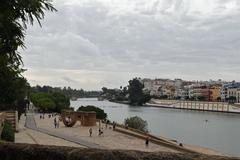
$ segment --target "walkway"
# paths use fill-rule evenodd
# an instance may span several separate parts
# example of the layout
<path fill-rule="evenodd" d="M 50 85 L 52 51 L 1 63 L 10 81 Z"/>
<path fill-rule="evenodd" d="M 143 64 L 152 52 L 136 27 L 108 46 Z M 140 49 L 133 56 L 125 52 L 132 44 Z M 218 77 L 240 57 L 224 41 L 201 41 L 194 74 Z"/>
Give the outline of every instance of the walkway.
<path fill-rule="evenodd" d="M 106 147 L 98 145 L 99 144 L 90 143 L 81 139 L 74 137 L 59 133 L 60 132 L 56 132 L 52 131 L 37 127 L 34 117 L 35 116 L 31 113 L 28 113 L 26 117 L 26 121 L 25 126 L 30 129 L 43 133 L 56 137 L 67 140 L 68 141 L 72 142 L 85 146 L 89 148 L 103 149 L 107 149 Z"/>

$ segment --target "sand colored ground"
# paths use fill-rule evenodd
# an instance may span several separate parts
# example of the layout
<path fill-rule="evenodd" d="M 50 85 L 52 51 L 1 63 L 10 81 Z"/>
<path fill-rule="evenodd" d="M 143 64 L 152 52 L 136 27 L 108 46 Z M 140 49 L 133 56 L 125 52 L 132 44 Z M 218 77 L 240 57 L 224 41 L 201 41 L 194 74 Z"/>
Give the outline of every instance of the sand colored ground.
<path fill-rule="evenodd" d="M 150 143 L 148 147 L 145 146 L 145 141 L 141 139 L 123 134 L 112 130 L 108 128 L 112 126 L 108 126 L 107 129 L 103 123 L 101 127 L 102 129 L 103 127 L 103 135 L 99 136 L 98 133 L 99 125 L 97 124 L 96 126 L 92 127 L 93 133 L 92 137 L 89 136 L 89 128 L 91 127 L 85 127 L 80 125 L 80 121 L 74 126 L 70 128 L 64 126 L 62 122 L 60 122 L 60 127 L 56 129 L 53 124 L 54 118 L 48 118 L 46 114 L 44 119 L 40 119 L 40 115 L 36 114 L 38 115 L 35 115 L 35 119 L 36 123 L 39 128 L 42 128 L 56 132 L 60 132 L 63 134 L 79 138 L 85 141 L 92 143 L 98 144 L 107 148 L 112 149 L 119 149 L 136 150 L 152 152 L 157 151 L 161 151 L 176 152 L 175 150 L 158 145 Z"/>
<path fill-rule="evenodd" d="M 85 147 L 68 141 L 45 134 L 29 129 L 28 129 L 24 127 L 25 121 L 25 116 L 22 116 L 19 123 L 19 132 L 15 134 L 15 143 L 21 143 L 38 144 L 51 145 L 62 146 L 79 147 Z"/>

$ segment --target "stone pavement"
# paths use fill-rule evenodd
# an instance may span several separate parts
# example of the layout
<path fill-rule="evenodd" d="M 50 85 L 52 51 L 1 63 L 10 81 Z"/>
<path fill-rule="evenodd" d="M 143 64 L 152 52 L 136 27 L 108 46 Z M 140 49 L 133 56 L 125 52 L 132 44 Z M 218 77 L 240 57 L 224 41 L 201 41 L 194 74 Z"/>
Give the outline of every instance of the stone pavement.
<path fill-rule="evenodd" d="M 63 139 L 51 136 L 47 134 L 42 133 L 31 129 L 29 129 L 25 127 L 25 122 L 26 118 L 23 114 L 20 118 L 19 123 L 19 129 L 17 133 L 15 133 L 15 143 L 20 143 L 35 144 L 46 145 L 63 146 L 76 147 L 83 148 L 87 148 L 83 146 L 72 142 L 67 141 Z"/>
<path fill-rule="evenodd" d="M 161 151 L 172 152 L 179 152 L 174 149 L 160 145 L 155 144 L 151 142 L 147 147 L 145 144 L 145 140 L 126 134 L 125 134 L 118 132 L 112 130 L 112 126 L 110 126 L 106 127 L 104 123 L 99 126 L 102 128 L 103 133 L 100 137 L 98 134 L 99 124 L 98 122 L 96 126 L 87 127 L 89 126 L 82 126 L 80 122 L 78 122 L 72 127 L 65 127 L 63 123 L 61 121 L 59 127 L 60 128 L 55 128 L 54 125 L 54 117 L 49 118 L 47 114 L 45 114 L 45 118 L 44 119 L 40 119 L 40 114 L 36 114 L 34 115 L 37 128 L 39 128 L 43 129 L 56 133 L 58 133 L 79 139 L 80 139 L 91 144 L 99 144 L 97 145 L 102 146 L 105 148 L 112 149 L 116 149 L 137 150 L 149 152 Z M 92 128 L 93 133 L 92 137 L 89 136 L 89 128 Z"/>
<path fill-rule="evenodd" d="M 102 146 L 101 146 L 98 144 L 91 143 L 83 140 L 76 137 L 71 136 L 50 130 L 45 129 L 43 128 L 37 127 L 34 117 L 35 116 L 31 113 L 28 113 L 26 117 L 26 121 L 25 126 L 26 127 L 33 130 L 46 134 L 63 139 L 68 141 L 73 142 L 86 147 L 90 148 L 103 149 L 107 149 L 106 147 Z"/>

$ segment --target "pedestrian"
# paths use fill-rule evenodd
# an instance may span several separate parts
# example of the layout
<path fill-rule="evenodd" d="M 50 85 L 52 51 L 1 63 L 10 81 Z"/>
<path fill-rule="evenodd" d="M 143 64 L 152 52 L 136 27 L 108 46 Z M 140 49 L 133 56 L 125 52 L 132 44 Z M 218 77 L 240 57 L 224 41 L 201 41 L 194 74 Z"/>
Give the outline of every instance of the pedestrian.
<path fill-rule="evenodd" d="M 148 147 L 149 143 L 149 137 L 147 137 L 145 143 L 146 147 Z"/>
<path fill-rule="evenodd" d="M 92 127 L 91 129 L 90 127 L 89 132 L 90 137 L 92 137 Z"/>
<path fill-rule="evenodd" d="M 98 134 L 100 137 L 101 133 L 101 129 L 99 127 L 99 134 Z"/>
<path fill-rule="evenodd" d="M 113 130 L 115 130 L 116 124 L 117 123 L 113 122 Z"/>
<path fill-rule="evenodd" d="M 57 128 L 59 128 L 59 116 L 58 118 L 54 117 L 57 119 Z"/>
<path fill-rule="evenodd" d="M 107 130 L 108 125 L 107 121 L 105 121 L 105 127 Z"/>
<path fill-rule="evenodd" d="M 55 116 L 54 121 L 54 125 L 56 129 L 57 127 L 57 120 Z"/>
<path fill-rule="evenodd" d="M 40 119 L 42 119 L 42 115 L 40 113 Z"/>
<path fill-rule="evenodd" d="M 101 136 L 103 133 L 103 131 L 100 127 L 99 130 L 99 134 L 97 135 Z"/>
<path fill-rule="evenodd" d="M 128 124 L 126 122 L 125 127 L 127 130 L 128 128 Z"/>

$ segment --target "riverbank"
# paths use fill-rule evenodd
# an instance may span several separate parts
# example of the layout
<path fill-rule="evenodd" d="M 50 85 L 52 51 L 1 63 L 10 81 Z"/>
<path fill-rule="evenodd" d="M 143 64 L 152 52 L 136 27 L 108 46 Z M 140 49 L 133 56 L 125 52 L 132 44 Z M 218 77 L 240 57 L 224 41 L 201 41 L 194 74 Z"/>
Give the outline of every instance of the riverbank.
<path fill-rule="evenodd" d="M 89 135 L 89 129 L 90 127 L 87 127 L 81 126 L 79 122 L 75 125 L 72 127 L 65 127 L 63 123 L 60 122 L 60 124 L 59 128 L 54 128 L 53 122 L 53 118 L 50 118 L 40 119 L 38 114 L 36 114 L 35 116 L 34 114 L 35 121 L 38 129 L 45 131 L 46 131 L 52 135 L 59 138 L 64 137 L 67 141 L 67 137 L 71 137 L 75 139 L 75 140 L 84 141 L 90 145 L 86 147 L 88 148 L 92 148 L 91 143 L 94 146 L 98 145 L 99 147 L 105 149 L 136 150 L 148 152 L 162 151 L 167 152 L 177 152 L 179 151 L 173 149 L 152 143 L 151 142 L 147 148 L 145 145 L 145 140 L 137 138 L 136 137 L 125 134 L 118 132 L 112 130 L 112 126 L 108 126 L 106 129 L 106 126 L 102 124 L 103 135 L 99 136 L 98 134 L 99 124 L 90 128 L 92 128 L 93 134 L 91 138 Z"/>
<path fill-rule="evenodd" d="M 147 106 L 163 108 L 175 109 L 190 110 L 203 111 L 212 112 L 231 113 L 236 114 L 240 114 L 240 108 L 230 104 L 222 102 L 214 102 L 196 101 L 189 101 L 171 100 L 165 100 L 151 99 L 151 101 L 150 102 L 145 104 Z"/>
<path fill-rule="evenodd" d="M 124 119 L 129 117 L 136 116 L 140 117 L 148 122 L 148 128 L 151 134 L 168 138 L 173 139 L 185 144 L 192 144 L 198 146 L 214 149 L 221 152 L 229 155 L 240 156 L 240 150 L 239 146 L 240 142 L 238 133 L 240 132 L 240 118 L 238 114 L 229 114 L 214 112 L 208 112 L 189 110 L 185 110 L 165 108 L 145 106 L 131 106 L 117 103 L 113 103 L 108 101 L 97 101 L 97 99 L 80 99 L 77 101 L 71 101 L 71 106 L 77 109 L 79 106 L 92 105 L 99 107 L 107 113 L 110 120 L 115 122 L 124 123 Z"/>
<path fill-rule="evenodd" d="M 83 147 L 92 148 L 91 146 L 99 145 L 98 149 L 99 148 L 118 149 L 136 150 L 148 152 L 154 152 L 158 151 L 169 152 L 188 152 L 201 153 L 212 155 L 224 155 L 221 153 L 217 152 L 210 149 L 205 148 L 191 145 L 183 144 L 184 148 L 179 148 L 178 143 L 165 139 L 163 140 L 169 144 L 167 145 L 161 142 L 156 144 L 151 142 L 147 148 L 145 145 L 145 138 L 139 138 L 139 132 L 137 137 L 128 133 L 132 130 L 126 130 L 122 128 L 116 128 L 116 132 L 112 130 L 112 126 L 110 125 L 106 128 L 105 124 L 101 124 L 104 133 L 103 136 L 98 136 L 98 132 L 99 124 L 93 127 L 92 128 L 93 132 L 93 136 L 89 138 L 89 132 L 88 134 L 89 127 L 84 127 L 80 125 L 80 123 L 76 124 L 75 126 L 70 128 L 64 126 L 61 122 L 59 128 L 54 128 L 53 122 L 53 118 L 40 119 L 38 114 L 33 115 L 38 129 L 41 133 L 35 134 L 33 133 L 36 141 L 41 141 L 41 145 L 48 141 L 50 142 L 54 140 L 47 140 L 48 139 L 43 140 L 40 139 L 45 138 L 38 135 L 39 134 L 44 134 L 41 132 L 46 132 L 48 136 L 54 136 L 56 142 L 51 144 L 57 144 L 66 143 L 58 140 L 64 137 L 64 141 L 68 141 L 68 137 L 72 137 L 69 146 L 71 146 L 74 141 L 79 139 L 80 143 L 74 145 L 78 145 L 77 147 Z M 87 146 L 83 145 L 79 145 L 84 141 L 89 145 Z M 29 143 L 29 141 L 24 142 L 24 141 L 19 142 L 19 140 L 16 140 L 20 143 Z M 158 138 L 162 140 L 164 138 Z M 48 144 L 50 143 L 45 143 Z"/>

